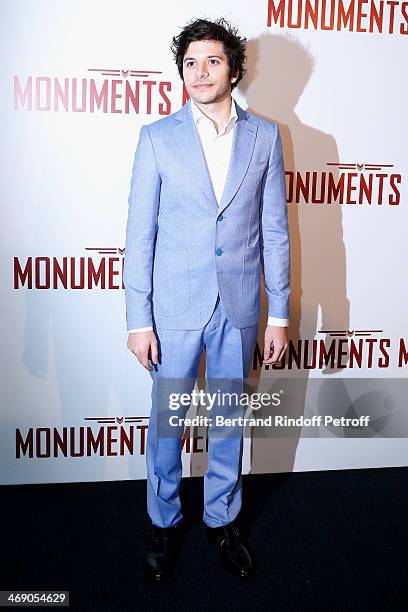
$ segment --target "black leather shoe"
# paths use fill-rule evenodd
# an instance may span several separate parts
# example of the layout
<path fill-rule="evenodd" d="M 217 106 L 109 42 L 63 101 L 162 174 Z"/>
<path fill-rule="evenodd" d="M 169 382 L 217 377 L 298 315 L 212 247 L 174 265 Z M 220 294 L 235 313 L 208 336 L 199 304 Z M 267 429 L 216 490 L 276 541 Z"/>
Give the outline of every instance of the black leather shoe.
<path fill-rule="evenodd" d="M 161 581 L 170 577 L 179 556 L 183 525 L 180 523 L 174 527 L 162 528 L 151 524 L 151 529 L 150 536 L 145 548 L 144 565 L 145 569 L 150 577 L 157 581 Z"/>
<path fill-rule="evenodd" d="M 248 577 L 253 571 L 253 563 L 250 555 L 247 549 L 242 542 L 240 532 L 235 523 L 232 522 L 224 526 L 215 528 L 206 527 L 206 535 L 209 542 L 216 545 L 220 552 L 221 560 L 226 568 L 233 573 L 242 577 Z"/>

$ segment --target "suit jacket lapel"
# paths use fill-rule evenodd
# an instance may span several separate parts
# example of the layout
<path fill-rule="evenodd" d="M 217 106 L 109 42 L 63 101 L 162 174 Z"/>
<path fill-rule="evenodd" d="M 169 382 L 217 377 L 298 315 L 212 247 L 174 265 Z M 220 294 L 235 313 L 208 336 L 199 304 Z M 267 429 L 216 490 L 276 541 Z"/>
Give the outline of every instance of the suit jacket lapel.
<path fill-rule="evenodd" d="M 230 162 L 224 189 L 219 206 L 215 194 L 198 133 L 194 121 L 191 109 L 191 100 L 189 100 L 177 114 L 178 123 L 174 131 L 174 141 L 183 160 L 186 170 L 186 177 L 193 179 L 206 196 L 212 208 L 217 212 L 222 212 L 229 204 L 237 192 L 243 180 L 250 163 L 256 139 L 257 126 L 247 120 L 251 116 L 236 103 L 237 117 L 234 129 Z"/>
<path fill-rule="evenodd" d="M 256 138 L 257 129 L 257 125 L 253 124 L 248 121 L 250 115 L 237 104 L 237 118 L 234 129 L 230 161 L 224 189 L 219 207 L 219 212 L 222 212 L 230 203 L 239 189 L 247 171 L 252 157 Z"/>

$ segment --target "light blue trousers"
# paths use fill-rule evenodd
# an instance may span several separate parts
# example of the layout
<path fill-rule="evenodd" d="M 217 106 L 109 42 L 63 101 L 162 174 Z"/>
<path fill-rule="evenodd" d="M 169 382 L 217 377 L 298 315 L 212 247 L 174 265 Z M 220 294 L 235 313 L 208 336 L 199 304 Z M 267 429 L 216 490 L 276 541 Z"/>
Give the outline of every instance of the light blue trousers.
<path fill-rule="evenodd" d="M 174 330 L 154 328 L 158 339 L 161 362 L 150 374 L 152 378 L 152 402 L 147 441 L 147 510 L 153 524 L 159 527 L 173 527 L 183 519 L 179 494 L 179 489 L 182 476 L 181 436 L 166 437 L 158 423 L 164 413 L 157 408 L 161 397 L 159 390 L 167 379 L 180 381 L 180 390 L 191 393 L 197 378 L 202 351 L 206 351 L 206 369 L 207 391 L 215 391 L 215 379 L 222 379 L 222 389 L 229 385 L 226 381 L 231 380 L 233 389 L 244 391 L 243 379 L 247 377 L 251 365 L 258 332 L 258 323 L 240 330 L 229 323 L 219 295 L 212 316 L 204 328 L 197 330 Z M 243 448 L 242 427 L 227 430 L 223 436 L 217 426 L 217 435 L 211 435 L 211 427 L 208 433 L 208 467 L 204 479 L 204 505 L 203 522 L 210 527 L 218 527 L 231 522 L 239 513 L 242 503 L 242 452 Z M 215 406 L 210 415 L 221 414 L 227 417 L 244 414 L 242 408 L 231 406 L 226 408 Z M 184 417 L 188 409 L 188 405 L 182 412 L 171 413 Z"/>

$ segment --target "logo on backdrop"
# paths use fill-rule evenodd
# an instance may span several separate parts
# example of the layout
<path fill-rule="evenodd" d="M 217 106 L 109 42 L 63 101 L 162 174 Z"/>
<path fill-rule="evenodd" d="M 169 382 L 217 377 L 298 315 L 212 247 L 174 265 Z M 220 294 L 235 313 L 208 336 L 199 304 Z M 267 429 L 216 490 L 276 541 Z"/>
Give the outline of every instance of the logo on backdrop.
<path fill-rule="evenodd" d="M 357 33 L 373 33 L 394 35 L 408 35 L 408 2 L 393 0 L 380 0 L 376 2 L 365 0 L 316 0 L 312 2 L 305 0 L 268 0 L 267 23 L 268 28 L 274 25 L 284 28 L 301 29 L 307 30 L 346 31 Z"/>
<path fill-rule="evenodd" d="M 65 256 L 60 258 L 48 256 L 28 257 L 23 261 L 18 257 L 13 257 L 13 267 L 14 289 L 24 288 L 29 289 L 41 289 L 45 290 L 54 289 L 80 290 L 85 289 L 124 289 L 123 280 L 124 253 L 126 249 L 118 247 L 85 247 L 86 251 L 90 252 L 90 256 Z M 95 256 L 99 256 L 97 262 Z"/>
<path fill-rule="evenodd" d="M 24 458 L 35 459 L 47 458 L 51 459 L 61 457 L 80 458 L 94 456 L 103 457 L 145 455 L 148 425 L 150 417 L 146 416 L 120 417 L 85 417 L 85 421 L 93 423 L 93 425 L 80 426 L 46 427 L 29 428 L 24 431 L 19 428 L 16 429 L 15 447 L 16 459 Z M 182 450 L 187 454 L 208 452 L 208 437 L 195 434 L 191 436 L 191 428 L 187 426 L 182 437 Z"/>
<path fill-rule="evenodd" d="M 14 74 L 13 83 L 13 108 L 17 111 L 37 111 L 59 113 L 97 113 L 116 114 L 169 115 L 171 111 L 171 102 L 168 95 L 172 90 L 172 85 L 171 81 L 161 79 L 162 71 L 152 70 L 142 70 L 115 68 L 88 68 L 86 77 L 79 77 L 29 76 L 23 79 Z"/>
<path fill-rule="evenodd" d="M 288 347 L 280 363 L 272 366 L 264 365 L 266 371 L 270 368 L 280 370 L 306 370 L 353 369 L 358 370 L 362 368 L 375 369 L 385 369 L 391 367 L 402 368 L 408 366 L 408 342 L 403 338 L 395 339 L 393 347 L 391 338 L 381 336 L 385 330 L 379 329 L 321 329 L 317 334 L 326 336 L 312 339 L 289 339 Z M 257 341 L 252 367 L 256 371 L 262 367 L 263 353 Z"/>
<path fill-rule="evenodd" d="M 386 205 L 395 206 L 400 204 L 400 191 L 399 186 L 402 181 L 402 175 L 392 170 L 393 164 L 346 163 L 340 162 L 326 162 L 327 166 L 334 169 L 326 171 L 285 171 L 287 187 L 288 203 L 301 203 L 321 205 L 326 204 L 361 205 Z"/>

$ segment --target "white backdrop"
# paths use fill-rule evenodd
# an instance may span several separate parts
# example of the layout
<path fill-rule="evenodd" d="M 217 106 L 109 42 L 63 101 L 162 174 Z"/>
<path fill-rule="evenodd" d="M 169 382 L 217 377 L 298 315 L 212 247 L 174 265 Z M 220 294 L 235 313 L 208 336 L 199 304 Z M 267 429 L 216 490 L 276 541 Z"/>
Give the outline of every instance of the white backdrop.
<path fill-rule="evenodd" d="M 406 82 L 408 14 L 405 2 L 397 2 L 393 15 L 385 2 L 362 2 L 354 2 L 353 22 L 326 30 L 331 14 L 322 19 L 323 0 L 315 3 L 321 17 L 315 26 L 300 13 L 300 28 L 295 27 L 298 2 L 282 1 L 282 21 L 268 25 L 268 1 L 254 2 L 222 0 L 166 2 L 47 0 L 1 1 L 1 110 L 2 124 L 1 203 L 3 211 L 1 273 L 2 341 L 1 380 L 1 483 L 33 483 L 145 478 L 144 444 L 149 412 L 150 377 L 126 347 L 127 340 L 122 272 L 130 172 L 140 127 L 180 108 L 184 91 L 168 44 L 191 17 L 227 17 L 248 39 L 248 74 L 233 95 L 247 111 L 278 121 L 283 139 L 289 196 L 294 185 L 309 181 L 309 194 L 288 203 L 292 250 L 291 343 L 301 351 L 333 342 L 336 350 L 362 342 L 362 366 L 345 358 L 342 367 L 306 367 L 310 358 L 281 370 L 261 371 L 258 364 L 250 376 L 299 378 L 298 413 L 330 412 L 331 403 L 346 414 L 365 389 L 362 383 L 355 398 L 346 384 L 349 379 L 377 379 L 380 391 L 389 379 L 406 377 L 405 361 L 398 363 L 401 350 L 408 347 L 406 265 L 407 190 L 406 175 L 408 165 L 406 112 L 408 100 Z M 365 440 L 324 430 L 317 438 L 245 439 L 244 471 L 253 473 L 408 465 L 408 444 L 392 418 L 381 424 Z M 184 474 L 202 474 L 207 463 L 201 438 L 183 456 Z M 341 201 L 329 201 L 329 180 L 345 182 Z M 359 184 L 371 184 L 371 194 L 359 203 Z M 382 33 L 370 16 L 384 8 Z M 336 21 L 341 7 L 350 7 L 350 0 L 331 3 Z M 91 433 L 103 446 L 88 443 Z M 322 387 L 311 386 L 311 379 L 319 379 Z M 261 347 L 264 313 L 258 338 Z M 101 105 L 96 104 L 94 92 L 101 96 Z M 378 417 L 384 403 L 375 406 Z"/>

